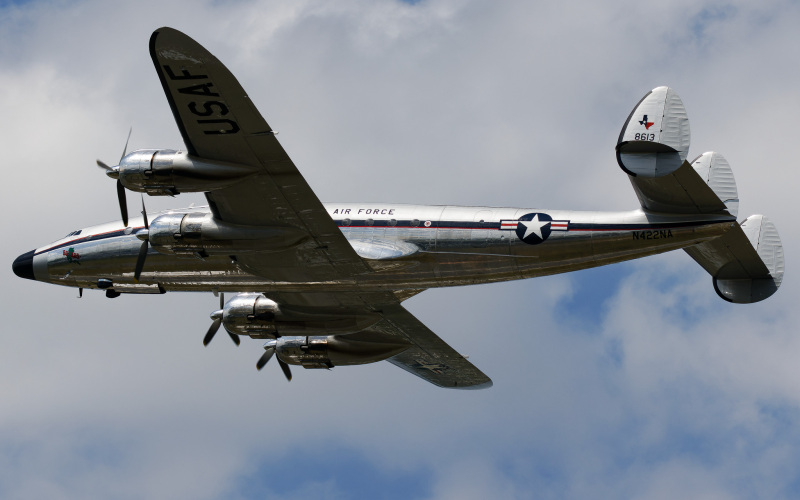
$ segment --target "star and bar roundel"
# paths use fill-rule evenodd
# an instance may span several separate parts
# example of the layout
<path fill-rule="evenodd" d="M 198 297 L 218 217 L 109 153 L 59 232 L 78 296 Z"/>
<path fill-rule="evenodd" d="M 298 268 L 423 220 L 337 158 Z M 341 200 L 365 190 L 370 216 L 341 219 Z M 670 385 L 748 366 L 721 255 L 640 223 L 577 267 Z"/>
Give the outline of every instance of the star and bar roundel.
<path fill-rule="evenodd" d="M 569 220 L 553 220 L 552 217 L 545 213 L 528 213 L 515 220 L 500 220 L 500 230 L 511 230 L 515 231 L 517 236 L 525 243 L 534 245 L 544 242 L 550 235 L 554 231 L 568 231 Z"/>

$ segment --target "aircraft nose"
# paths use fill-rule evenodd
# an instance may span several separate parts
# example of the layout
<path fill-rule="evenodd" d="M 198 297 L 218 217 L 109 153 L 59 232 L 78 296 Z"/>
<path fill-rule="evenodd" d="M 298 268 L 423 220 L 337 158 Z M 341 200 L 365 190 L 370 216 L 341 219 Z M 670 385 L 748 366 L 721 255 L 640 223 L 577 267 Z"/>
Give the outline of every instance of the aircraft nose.
<path fill-rule="evenodd" d="M 35 280 L 33 265 L 34 249 L 17 257 L 13 263 L 12 268 L 14 273 L 19 277 L 28 279 Z"/>

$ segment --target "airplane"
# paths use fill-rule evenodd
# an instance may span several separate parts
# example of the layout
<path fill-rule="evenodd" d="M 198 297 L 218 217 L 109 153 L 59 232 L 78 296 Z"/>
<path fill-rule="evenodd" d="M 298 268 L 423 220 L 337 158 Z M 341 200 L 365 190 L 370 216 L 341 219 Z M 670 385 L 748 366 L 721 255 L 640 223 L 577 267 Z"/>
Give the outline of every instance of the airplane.
<path fill-rule="evenodd" d="M 237 346 L 241 337 L 267 340 L 256 366 L 260 371 L 274 355 L 287 379 L 291 380 L 290 364 L 316 370 L 385 360 L 440 387 L 467 389 L 490 388 L 492 380 L 405 309 L 401 302 L 430 288 L 500 282 L 574 271 L 682 249 L 711 275 L 714 291 L 726 301 L 750 304 L 770 297 L 780 286 L 784 271 L 783 249 L 776 226 L 765 217 L 756 214 L 737 223 L 739 199 L 733 172 L 722 154 L 709 151 L 687 162 L 690 139 L 689 121 L 681 98 L 669 87 L 656 87 L 641 99 L 624 123 L 616 147 L 617 164 L 627 175 L 641 205 L 632 211 L 614 212 L 368 203 L 321 203 L 232 73 L 200 44 L 179 31 L 164 26 L 150 37 L 149 52 L 186 147 L 182 150 L 125 150 L 116 167 L 97 162 L 116 183 L 122 220 L 76 230 L 54 242 L 20 255 L 12 264 L 18 277 L 71 287 L 103 290 L 109 299 L 125 294 L 161 294 L 171 291 L 211 291 L 220 298 L 203 342 L 206 346 L 222 326 Z M 147 216 L 143 195 L 173 196 L 189 192 L 204 192 L 209 206 L 170 210 Z M 128 220 L 127 190 L 142 193 L 142 216 Z"/>

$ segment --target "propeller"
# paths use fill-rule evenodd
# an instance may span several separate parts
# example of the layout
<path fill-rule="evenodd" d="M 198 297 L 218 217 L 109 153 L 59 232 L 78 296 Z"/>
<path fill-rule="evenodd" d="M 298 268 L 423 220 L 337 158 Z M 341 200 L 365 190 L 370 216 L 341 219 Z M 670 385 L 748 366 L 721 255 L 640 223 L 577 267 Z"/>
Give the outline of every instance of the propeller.
<path fill-rule="evenodd" d="M 117 194 L 123 223 L 127 228 L 128 224 L 128 214 L 125 188 L 119 178 L 119 167 L 110 167 L 105 163 L 98 159 L 96 162 L 98 166 L 106 171 L 106 175 L 117 180 L 116 186 Z M 120 161 L 126 156 L 130 137 L 132 132 L 132 128 L 131 126 Z"/>
<path fill-rule="evenodd" d="M 224 313 L 224 293 L 220 293 L 220 309 L 212 313 L 210 316 L 213 321 L 203 340 L 203 345 L 207 346 L 214 337 L 222 324 Z M 238 336 L 226 330 L 226 331 L 232 340 L 237 346 L 240 345 L 240 340 Z"/>
<path fill-rule="evenodd" d="M 264 347 L 265 351 L 263 355 L 259 359 L 256 364 L 256 368 L 260 371 L 267 363 L 271 359 L 275 352 L 275 347 L 270 345 L 269 346 L 270 342 L 276 342 L 274 341 L 269 341 Z"/>
<path fill-rule="evenodd" d="M 136 233 L 136 237 L 143 241 L 140 247 L 135 268 L 134 277 L 134 281 L 138 283 L 145 261 L 148 252 L 149 242 L 149 224 L 145 207 L 144 200 L 142 194 L 142 214 L 144 222 L 144 228 Z M 125 213 L 125 219 L 124 221 L 127 227 L 127 213 Z"/>
<path fill-rule="evenodd" d="M 259 359 L 256 364 L 256 368 L 260 371 L 274 355 L 276 351 L 277 339 L 273 340 L 269 340 L 264 346 L 265 352 Z M 291 371 L 289 365 L 278 356 L 277 357 L 278 362 L 288 382 L 291 381 L 292 377 Z"/>

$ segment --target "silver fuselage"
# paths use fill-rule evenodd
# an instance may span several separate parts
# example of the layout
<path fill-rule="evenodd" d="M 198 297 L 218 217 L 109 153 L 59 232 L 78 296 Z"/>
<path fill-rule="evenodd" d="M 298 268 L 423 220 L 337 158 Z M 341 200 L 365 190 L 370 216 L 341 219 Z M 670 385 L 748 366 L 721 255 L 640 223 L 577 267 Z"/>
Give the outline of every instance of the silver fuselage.
<path fill-rule="evenodd" d="M 325 206 L 345 236 L 374 271 L 346 280 L 316 281 L 284 277 L 299 275 L 295 248 L 265 250 L 274 264 L 253 272 L 231 255 L 199 255 L 171 254 L 151 247 L 139 283 L 134 280 L 134 268 L 141 243 L 135 234 L 144 227 L 143 219 L 132 219 L 128 228 L 117 222 L 90 227 L 34 251 L 33 272 L 37 280 L 73 287 L 96 288 L 106 280 L 112 281 L 117 291 L 135 293 L 162 293 L 166 291 L 226 291 L 245 292 L 337 290 L 412 290 L 513 280 L 561 273 L 619 262 L 690 246 L 719 236 L 736 224 L 732 216 L 655 214 L 637 210 L 626 212 L 590 212 L 512 208 L 333 203 Z M 519 221 L 527 215 L 540 214 L 535 220 L 549 218 L 553 220 L 539 226 L 540 238 L 525 235 Z M 151 214 L 151 225 L 162 215 L 209 212 L 203 207 Z"/>

